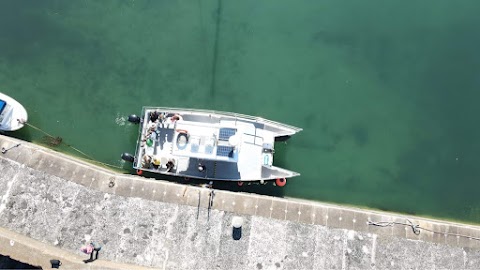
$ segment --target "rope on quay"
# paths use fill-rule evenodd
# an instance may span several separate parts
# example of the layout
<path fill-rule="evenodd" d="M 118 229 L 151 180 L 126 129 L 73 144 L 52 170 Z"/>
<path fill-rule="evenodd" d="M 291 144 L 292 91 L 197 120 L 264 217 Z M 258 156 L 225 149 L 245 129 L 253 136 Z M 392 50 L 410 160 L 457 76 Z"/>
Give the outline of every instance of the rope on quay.
<path fill-rule="evenodd" d="M 433 233 L 436 234 L 441 234 L 447 236 L 447 235 L 461 237 L 480 241 L 480 238 L 472 236 L 454 233 L 444 232 L 435 231 L 430 229 L 424 228 L 419 225 L 414 223 L 408 219 L 405 220 L 408 222 L 389 222 L 385 221 L 375 222 L 368 220 L 366 224 L 379 227 L 392 227 L 395 225 L 400 225 L 407 226 L 411 227 L 413 232 L 415 235 L 419 235 L 422 229 L 423 230 L 428 231 Z"/>
<path fill-rule="evenodd" d="M 122 167 L 102 162 L 95 159 L 91 156 L 78 149 L 71 145 L 65 142 L 60 138 L 58 137 L 54 137 L 54 136 L 35 126 L 25 121 L 21 121 L 20 119 L 17 119 L 17 121 L 21 122 L 21 123 L 30 127 L 42 133 L 51 139 L 59 141 L 59 143 L 63 142 L 64 144 L 85 157 L 90 161 L 106 166 L 120 169 L 124 169 Z"/>

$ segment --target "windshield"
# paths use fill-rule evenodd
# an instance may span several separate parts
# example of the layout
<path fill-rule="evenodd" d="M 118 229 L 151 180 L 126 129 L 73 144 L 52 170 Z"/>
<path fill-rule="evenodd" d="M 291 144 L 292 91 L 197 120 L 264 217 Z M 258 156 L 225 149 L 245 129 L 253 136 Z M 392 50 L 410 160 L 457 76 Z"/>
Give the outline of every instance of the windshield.
<path fill-rule="evenodd" d="M 0 114 L 1 114 L 6 106 L 6 102 L 2 100 L 0 100 Z"/>

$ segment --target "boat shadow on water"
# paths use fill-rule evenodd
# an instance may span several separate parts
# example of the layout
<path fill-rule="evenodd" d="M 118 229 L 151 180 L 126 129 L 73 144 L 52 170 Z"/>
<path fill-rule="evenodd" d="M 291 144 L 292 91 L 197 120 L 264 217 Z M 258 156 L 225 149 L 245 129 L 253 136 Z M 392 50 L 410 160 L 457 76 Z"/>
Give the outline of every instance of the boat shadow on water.
<path fill-rule="evenodd" d="M 212 187 L 215 189 L 230 191 L 235 192 L 242 192 L 279 197 L 284 197 L 284 188 L 280 187 L 274 185 L 274 181 L 266 181 L 265 184 L 261 184 L 258 182 L 243 182 L 243 186 L 239 186 L 238 181 L 213 181 Z M 208 186 L 212 181 L 207 180 L 188 178 L 179 177 L 167 175 L 162 175 L 144 171 L 142 177 L 148 178 L 152 178 L 156 179 L 185 185 L 196 186 Z M 136 174 L 136 171 L 129 169 L 129 173 Z"/>
<path fill-rule="evenodd" d="M 21 140 L 29 142 L 32 142 L 34 139 L 35 138 L 32 133 L 31 130 L 24 128 L 19 130 L 13 131 L 0 131 L 0 135 L 3 135 Z"/>

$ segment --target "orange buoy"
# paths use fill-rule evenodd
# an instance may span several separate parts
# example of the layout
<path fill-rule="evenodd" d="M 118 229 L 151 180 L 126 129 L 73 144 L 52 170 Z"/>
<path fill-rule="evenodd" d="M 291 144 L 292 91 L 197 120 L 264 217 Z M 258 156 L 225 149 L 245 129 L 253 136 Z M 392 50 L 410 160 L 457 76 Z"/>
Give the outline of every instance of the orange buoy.
<path fill-rule="evenodd" d="M 282 187 L 286 185 L 286 179 L 284 178 L 277 178 L 275 182 L 276 185 L 280 187 Z"/>
<path fill-rule="evenodd" d="M 237 184 L 239 187 L 243 186 L 243 182 L 242 181 L 238 181 Z"/>
<path fill-rule="evenodd" d="M 142 175 L 143 173 L 143 171 L 139 169 L 136 170 L 137 175 Z"/>

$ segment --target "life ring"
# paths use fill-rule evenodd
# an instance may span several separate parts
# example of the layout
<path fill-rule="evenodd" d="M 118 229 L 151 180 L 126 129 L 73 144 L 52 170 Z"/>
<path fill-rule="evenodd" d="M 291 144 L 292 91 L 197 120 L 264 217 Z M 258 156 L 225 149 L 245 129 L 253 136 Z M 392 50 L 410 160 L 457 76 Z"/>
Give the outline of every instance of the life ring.
<path fill-rule="evenodd" d="M 185 150 L 183 149 L 187 148 L 188 142 L 188 134 L 186 133 L 179 133 L 177 137 L 177 146 L 178 150 Z M 185 137 L 185 141 L 184 142 L 182 141 L 181 140 L 182 137 Z"/>
<path fill-rule="evenodd" d="M 182 150 L 186 149 L 187 145 L 188 145 L 189 139 L 188 133 L 179 133 L 179 136 L 178 134 L 176 142 L 178 150 Z M 180 141 L 183 136 L 185 138 L 185 142 L 182 142 Z"/>
<path fill-rule="evenodd" d="M 180 129 L 175 130 L 179 133 L 184 134 L 188 134 L 188 131 L 186 130 Z"/>
<path fill-rule="evenodd" d="M 137 175 L 142 175 L 143 173 L 143 171 L 139 169 L 136 170 Z"/>
<path fill-rule="evenodd" d="M 275 180 L 275 184 L 280 187 L 282 187 L 286 185 L 286 179 L 284 178 L 278 178 Z"/>
<path fill-rule="evenodd" d="M 239 187 L 243 186 L 243 182 L 242 181 L 238 181 L 237 184 Z"/>

